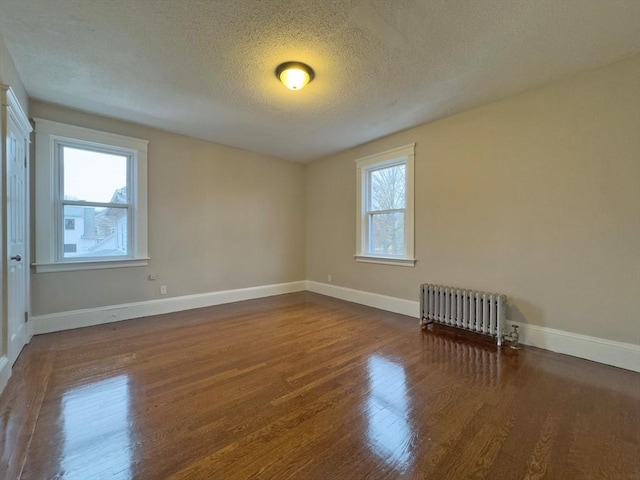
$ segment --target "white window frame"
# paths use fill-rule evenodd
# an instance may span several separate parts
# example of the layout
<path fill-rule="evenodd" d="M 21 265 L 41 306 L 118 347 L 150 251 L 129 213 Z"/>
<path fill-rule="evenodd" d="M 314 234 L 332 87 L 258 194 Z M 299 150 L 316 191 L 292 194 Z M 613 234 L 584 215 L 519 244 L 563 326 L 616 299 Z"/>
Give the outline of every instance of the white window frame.
<path fill-rule="evenodd" d="M 37 273 L 139 266 L 148 265 L 147 219 L 147 151 L 149 141 L 85 128 L 42 119 L 34 118 L 36 138 L 35 180 L 36 184 L 36 260 L 34 264 Z M 60 151 L 65 146 L 128 156 L 128 194 L 130 198 L 128 206 L 131 239 L 127 256 L 107 257 L 76 257 L 64 258 L 63 252 L 64 232 Z"/>
<path fill-rule="evenodd" d="M 359 262 L 372 263 L 410 267 L 414 267 L 416 262 L 414 255 L 414 170 L 415 142 L 383 152 L 362 158 L 356 160 L 357 180 L 357 190 L 356 249 L 355 260 Z M 406 186 L 405 190 L 406 200 L 404 212 L 405 256 L 385 256 L 370 253 L 369 222 L 368 205 L 370 172 L 386 167 L 402 164 L 406 165 Z"/>

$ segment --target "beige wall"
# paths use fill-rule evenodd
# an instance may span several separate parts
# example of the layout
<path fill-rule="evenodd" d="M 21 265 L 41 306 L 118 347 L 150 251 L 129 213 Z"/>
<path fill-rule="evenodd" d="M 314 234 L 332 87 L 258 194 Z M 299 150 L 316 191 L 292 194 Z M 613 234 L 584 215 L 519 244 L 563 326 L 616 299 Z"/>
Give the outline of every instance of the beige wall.
<path fill-rule="evenodd" d="M 509 315 L 512 320 L 619 341 L 640 344 L 640 56 L 583 75 L 381 139 L 309 165 L 307 172 L 307 279 L 326 283 L 329 273 L 336 285 L 417 301 L 419 284 L 427 282 L 506 293 L 511 306 Z M 353 259 L 355 240 L 355 159 L 416 141 L 415 172 L 416 250 L 417 266 L 413 268 L 356 263 Z"/>
<path fill-rule="evenodd" d="M 509 99 L 381 139 L 307 166 L 37 102 L 31 104 L 31 115 L 150 140 L 149 155 L 149 237 L 151 260 L 149 267 L 32 275 L 34 315 L 160 298 L 159 285 L 168 284 L 169 297 L 307 279 L 326 283 L 330 273 L 335 285 L 416 300 L 419 283 L 430 282 L 507 293 L 512 320 L 625 342 L 640 343 L 640 90 L 640 56 L 580 76 L 515 96 Z M 416 141 L 416 268 L 363 264 L 353 261 L 355 238 L 355 159 L 360 157 Z M 159 281 L 147 281 L 148 273 L 158 273 Z"/>
<path fill-rule="evenodd" d="M 149 249 L 151 260 L 148 267 L 122 268 L 75 272 L 32 274 L 32 308 L 35 315 L 160 298 L 160 285 L 168 285 L 168 297 L 303 280 L 305 279 L 305 166 L 183 136 L 74 111 L 38 102 L 31 102 L 32 116 L 149 140 L 148 172 L 149 204 Z M 148 273 L 158 273 L 157 281 L 147 281 Z"/>
<path fill-rule="evenodd" d="M 24 111 L 28 114 L 28 97 L 24 86 L 15 66 L 10 54 L 6 48 L 2 35 L 0 35 L 0 83 L 10 86 L 16 95 Z"/>

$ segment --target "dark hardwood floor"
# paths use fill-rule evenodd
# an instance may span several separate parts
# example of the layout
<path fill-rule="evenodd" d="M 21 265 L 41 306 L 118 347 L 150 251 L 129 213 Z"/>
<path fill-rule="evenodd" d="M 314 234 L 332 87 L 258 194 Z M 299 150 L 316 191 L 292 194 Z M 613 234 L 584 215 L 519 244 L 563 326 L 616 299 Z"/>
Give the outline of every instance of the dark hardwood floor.
<path fill-rule="evenodd" d="M 421 331 L 417 320 L 304 292 L 34 337 L 22 353 L 0 401 L 0 477 L 8 479 L 250 479 L 389 479 L 412 478 L 447 479 L 640 479 L 640 374 L 532 348 L 514 351 L 455 337 L 441 331 Z"/>

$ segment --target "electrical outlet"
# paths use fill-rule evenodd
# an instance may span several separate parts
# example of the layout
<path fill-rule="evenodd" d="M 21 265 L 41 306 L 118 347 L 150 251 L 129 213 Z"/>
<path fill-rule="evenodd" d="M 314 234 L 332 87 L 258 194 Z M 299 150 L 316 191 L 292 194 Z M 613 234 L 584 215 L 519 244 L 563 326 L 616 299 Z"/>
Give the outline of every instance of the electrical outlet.
<path fill-rule="evenodd" d="M 330 274 L 328 274 L 328 282 L 332 282 L 332 275 Z"/>
<path fill-rule="evenodd" d="M 166 295 L 167 293 L 167 287 L 166 285 L 162 285 L 160 288 L 160 294 L 162 295 Z"/>

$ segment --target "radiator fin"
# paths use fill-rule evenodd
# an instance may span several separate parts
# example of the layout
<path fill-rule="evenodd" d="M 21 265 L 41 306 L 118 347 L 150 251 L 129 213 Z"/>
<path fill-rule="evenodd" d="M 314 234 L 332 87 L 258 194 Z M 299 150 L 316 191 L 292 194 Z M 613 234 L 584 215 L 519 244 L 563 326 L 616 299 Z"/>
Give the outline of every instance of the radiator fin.
<path fill-rule="evenodd" d="M 506 298 L 503 294 L 490 293 L 430 284 L 422 284 L 420 293 L 421 324 L 434 322 L 490 336 L 496 339 L 499 346 L 502 342 L 502 332 L 504 321 Z"/>

